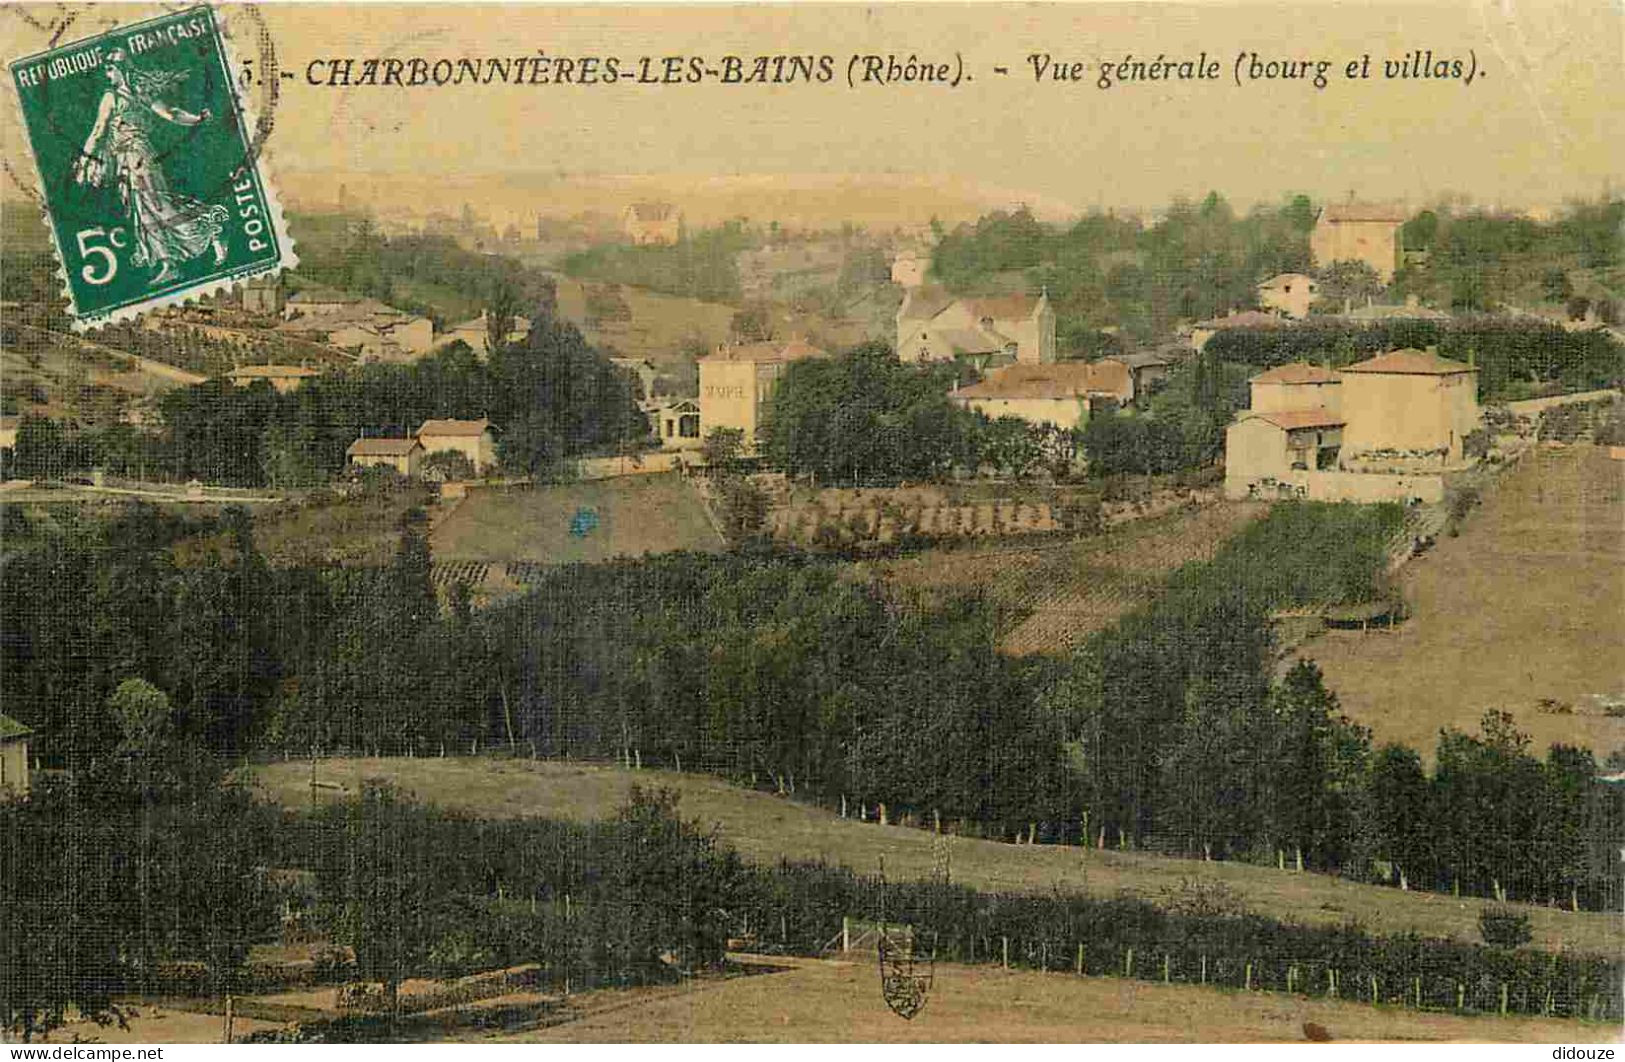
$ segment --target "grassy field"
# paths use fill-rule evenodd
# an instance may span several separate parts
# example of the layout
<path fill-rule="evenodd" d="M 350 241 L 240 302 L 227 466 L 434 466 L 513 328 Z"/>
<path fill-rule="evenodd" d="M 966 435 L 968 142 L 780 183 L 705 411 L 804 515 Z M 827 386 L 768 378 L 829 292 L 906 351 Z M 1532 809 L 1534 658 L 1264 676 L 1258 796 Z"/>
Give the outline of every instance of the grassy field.
<path fill-rule="evenodd" d="M 677 476 L 664 474 L 632 477 L 507 492 L 481 490 L 473 492 L 431 532 L 431 545 L 436 561 L 518 561 L 547 564 L 602 561 L 617 557 L 684 549 L 719 550 L 723 543 L 708 521 L 696 493 Z"/>
<path fill-rule="evenodd" d="M 1018 548 L 996 546 L 937 549 L 877 565 L 883 577 L 894 586 L 933 593 L 981 589 L 1001 614 L 1002 649 L 1013 654 L 1065 652 L 1155 594 L 1167 574 L 1186 562 L 1209 559 L 1228 538 L 1268 510 L 1263 504 L 1238 503 L 1214 505 L 1129 524 L 1098 535 L 1057 544 Z"/>
<path fill-rule="evenodd" d="M 1349 716 L 1372 728 L 1377 740 L 1404 742 L 1431 756 L 1439 729 L 1448 725 L 1474 732 L 1485 708 L 1510 710 L 1541 755 L 1552 741 L 1588 746 L 1600 757 L 1625 746 L 1625 717 L 1605 715 L 1596 695 L 1625 697 L 1625 567 L 1625 463 L 1608 459 L 1606 449 L 1581 445 L 1563 449 L 1537 449 L 1487 491 L 1482 506 L 1468 517 L 1459 538 L 1441 537 L 1433 551 L 1406 566 L 1401 579 L 1413 616 L 1390 632 L 1329 631 L 1299 650 L 1319 663 Z"/>
<path fill-rule="evenodd" d="M 925 1008 L 912 1022 L 891 1014 L 881 998 L 874 961 L 774 959 L 777 972 L 662 988 L 594 992 L 572 997 L 564 1013 L 573 1017 L 546 1029 L 479 1036 L 481 1041 L 630 1042 L 1304 1042 L 1304 1024 L 1315 1022 L 1336 1041 L 1586 1042 L 1617 1038 L 1618 1030 L 1578 1022 L 1449 1015 L 1265 993 L 1246 993 L 1180 984 L 1164 985 L 1111 978 L 951 965 L 937 965 Z"/>
<path fill-rule="evenodd" d="M 890 878 L 928 877 L 934 866 L 933 834 L 926 830 L 862 822 L 766 793 L 744 790 L 705 776 L 520 760 L 420 759 L 322 760 L 317 767 L 317 781 L 343 789 L 317 789 L 317 800 L 331 800 L 358 791 L 363 778 L 387 778 L 427 801 L 492 817 L 536 816 L 583 821 L 606 817 L 623 801 L 632 784 L 669 787 L 681 793 L 681 814 L 718 826 L 723 837 L 751 861 L 771 865 L 782 859 L 822 859 L 870 874 L 883 859 Z M 952 879 L 982 889 L 1042 892 L 1057 888 L 1110 896 L 1125 892 L 1158 902 L 1178 902 L 1200 883 L 1220 883 L 1251 910 L 1303 923 L 1340 924 L 1353 919 L 1378 932 L 1413 931 L 1477 942 L 1477 916 L 1485 901 L 1356 884 L 1329 877 L 1240 864 L 1174 859 L 1148 854 L 956 838 L 952 846 Z M 1625 946 L 1625 929 L 1614 916 L 1529 907 L 1536 946 L 1617 953 Z M 292 807 L 309 807 L 311 772 L 309 760 L 254 768 L 250 777 L 264 793 Z"/>

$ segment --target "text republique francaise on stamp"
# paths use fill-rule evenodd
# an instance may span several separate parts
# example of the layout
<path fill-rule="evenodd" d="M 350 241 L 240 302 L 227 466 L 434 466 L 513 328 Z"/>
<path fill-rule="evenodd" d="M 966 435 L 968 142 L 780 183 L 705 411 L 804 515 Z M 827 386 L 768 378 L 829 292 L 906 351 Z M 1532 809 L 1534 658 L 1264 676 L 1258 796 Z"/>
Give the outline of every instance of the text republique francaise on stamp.
<path fill-rule="evenodd" d="M 238 87 L 240 74 L 213 10 L 196 7 L 116 29 L 11 62 L 10 67 L 39 180 L 39 192 L 62 272 L 74 327 L 81 330 L 175 303 L 297 264 L 273 187 L 269 183 Z"/>

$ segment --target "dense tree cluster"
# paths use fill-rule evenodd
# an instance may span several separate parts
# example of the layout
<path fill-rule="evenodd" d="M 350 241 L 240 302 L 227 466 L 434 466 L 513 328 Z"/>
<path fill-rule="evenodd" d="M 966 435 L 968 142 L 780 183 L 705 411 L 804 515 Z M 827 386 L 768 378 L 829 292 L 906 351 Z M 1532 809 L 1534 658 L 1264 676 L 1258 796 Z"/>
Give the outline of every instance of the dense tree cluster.
<path fill-rule="evenodd" d="M 297 391 L 282 395 L 263 382 L 240 388 L 221 378 L 169 392 L 160 400 L 163 429 L 152 434 L 124 425 L 74 430 L 35 415 L 23 418 L 10 467 L 18 475 L 49 478 L 100 467 L 114 474 L 246 486 L 289 487 L 323 482 L 345 466 L 347 446 L 361 436 L 407 436 L 429 418 L 488 418 L 493 422 L 501 465 L 516 474 L 545 474 L 575 455 L 639 444 L 648 434 L 647 418 L 637 409 L 629 379 L 586 343 L 574 327 L 539 314 L 526 341 L 508 345 L 482 361 L 461 343 L 408 365 L 369 364 L 307 380 Z"/>
<path fill-rule="evenodd" d="M 1308 199 L 1299 196 L 1277 207 L 1259 207 L 1242 218 L 1215 192 L 1198 204 L 1176 201 L 1161 220 L 1150 226 L 1096 212 L 1064 230 L 1039 222 L 1026 208 L 995 212 L 943 234 L 933 253 L 932 272 L 945 285 L 955 292 L 980 292 L 1016 282 L 1030 290 L 1047 289 L 1057 314 L 1057 332 L 1063 348 L 1080 354 L 1098 341 L 1098 328 L 1114 324 L 1142 338 L 1170 332 L 1175 321 L 1208 318 L 1231 308 L 1254 305 L 1257 280 L 1281 272 L 1309 270 L 1309 235 L 1315 217 Z"/>
<path fill-rule="evenodd" d="M 570 275 L 596 281 L 630 285 L 667 294 L 717 302 L 736 302 L 740 296 L 741 286 L 737 260 L 738 253 L 754 245 L 757 238 L 739 221 L 730 221 L 720 226 L 687 233 L 671 245 L 598 245 L 567 257 L 563 269 Z"/>
<path fill-rule="evenodd" d="M 502 290 L 511 291 L 525 308 L 555 304 L 555 283 L 545 272 L 524 266 L 510 257 L 464 249 L 452 235 L 383 235 L 367 218 L 344 214 L 295 216 L 291 222 L 299 236 L 300 279 L 375 298 L 397 308 L 430 317 L 438 330 L 473 315 L 493 302 Z"/>
<path fill-rule="evenodd" d="M 1401 239 L 1405 250 L 1426 252 L 1426 258 L 1401 270 L 1393 285 L 1396 294 L 1417 294 L 1436 304 L 1464 312 L 1482 312 L 1506 304 L 1526 306 L 1540 302 L 1563 303 L 1576 293 L 1571 275 L 1616 268 L 1625 262 L 1625 199 L 1616 198 L 1571 204 L 1560 217 L 1548 222 L 1481 211 L 1423 210 L 1402 226 Z M 1613 299 L 1601 300 L 1617 313 Z"/>
<path fill-rule="evenodd" d="M 1602 330 L 1568 331 L 1557 325 L 1503 318 L 1469 317 L 1447 321 L 1397 320 L 1364 324 L 1316 317 L 1290 327 L 1224 329 L 1208 340 L 1203 354 L 1219 361 L 1264 369 L 1293 361 L 1328 362 L 1336 368 L 1395 348 L 1437 346 L 1439 355 L 1477 366 L 1480 400 L 1524 397 L 1546 385 L 1569 391 L 1616 387 L 1625 377 L 1625 346 Z"/>
<path fill-rule="evenodd" d="M 778 385 L 758 433 L 761 452 L 770 465 L 793 475 L 809 475 L 823 484 L 887 485 L 906 481 L 939 480 L 957 472 L 985 470 L 997 475 L 1021 477 L 1045 469 L 1058 476 L 1069 474 L 1082 445 L 1078 433 L 1009 416 L 994 418 L 958 405 L 946 396 L 957 384 L 975 379 L 972 367 L 955 363 L 908 365 L 899 362 L 885 343 L 864 343 L 834 358 L 801 360 L 790 365 Z"/>

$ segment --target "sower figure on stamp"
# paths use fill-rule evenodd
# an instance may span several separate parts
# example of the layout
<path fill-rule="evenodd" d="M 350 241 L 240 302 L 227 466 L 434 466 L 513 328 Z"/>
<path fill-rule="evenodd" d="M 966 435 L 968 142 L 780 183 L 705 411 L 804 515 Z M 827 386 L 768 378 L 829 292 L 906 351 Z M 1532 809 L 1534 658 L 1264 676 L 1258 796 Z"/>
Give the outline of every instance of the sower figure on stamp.
<path fill-rule="evenodd" d="M 100 186 L 112 175 L 117 179 L 121 202 L 129 218 L 133 240 L 132 264 L 139 266 L 157 265 L 157 271 L 148 283 L 159 284 L 172 278 L 174 264 L 191 260 L 212 248 L 216 265 L 224 261 L 228 253 L 221 236 L 229 214 L 225 206 L 205 204 L 172 190 L 147 133 L 154 116 L 181 126 L 194 126 L 211 119 L 208 108 L 195 114 L 161 100 L 158 93 L 186 76 L 185 72 L 142 72 L 131 67 L 123 49 L 115 49 L 106 56 L 105 71 L 110 86 L 99 103 L 97 117 L 72 171 L 76 183 Z"/>

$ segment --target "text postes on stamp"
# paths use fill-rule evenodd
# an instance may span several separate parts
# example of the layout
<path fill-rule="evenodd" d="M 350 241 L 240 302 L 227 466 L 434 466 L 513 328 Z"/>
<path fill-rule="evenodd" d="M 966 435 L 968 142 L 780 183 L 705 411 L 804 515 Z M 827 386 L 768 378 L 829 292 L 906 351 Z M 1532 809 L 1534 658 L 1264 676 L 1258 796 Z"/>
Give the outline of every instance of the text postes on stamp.
<path fill-rule="evenodd" d="M 211 8 L 197 7 L 116 29 L 10 63 L 39 180 L 46 221 L 52 232 L 75 327 L 84 330 L 297 264 L 274 191 L 269 184 L 237 86 L 237 68 Z"/>

